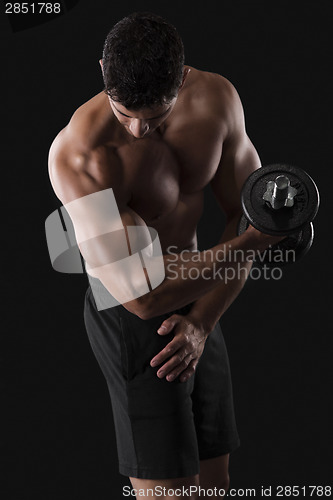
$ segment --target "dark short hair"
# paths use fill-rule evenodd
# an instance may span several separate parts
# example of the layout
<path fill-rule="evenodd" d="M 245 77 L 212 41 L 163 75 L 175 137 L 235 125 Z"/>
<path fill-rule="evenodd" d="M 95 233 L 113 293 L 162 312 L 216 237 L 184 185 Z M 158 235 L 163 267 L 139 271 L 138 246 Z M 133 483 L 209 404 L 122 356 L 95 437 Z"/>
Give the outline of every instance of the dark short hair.
<path fill-rule="evenodd" d="M 111 30 L 107 36 L 104 45 L 102 62 L 103 66 L 104 92 L 115 101 L 120 103 L 126 108 L 136 110 L 163 104 L 171 101 L 177 94 L 182 81 L 184 62 L 184 49 L 182 41 L 175 27 L 161 17 L 144 11 L 143 13 L 134 13 L 120 20 Z"/>

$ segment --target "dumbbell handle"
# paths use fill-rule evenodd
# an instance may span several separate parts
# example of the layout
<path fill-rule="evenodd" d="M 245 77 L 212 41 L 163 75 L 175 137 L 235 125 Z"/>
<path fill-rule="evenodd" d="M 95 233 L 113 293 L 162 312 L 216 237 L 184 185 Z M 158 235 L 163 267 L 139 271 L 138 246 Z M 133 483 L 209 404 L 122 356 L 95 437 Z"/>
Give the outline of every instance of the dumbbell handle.
<path fill-rule="evenodd" d="M 306 224 L 314 220 L 318 210 L 319 202 L 319 196 L 317 188 L 312 178 L 303 170 L 292 166 L 277 164 L 263 167 L 256 170 L 246 180 L 242 189 L 241 200 L 243 211 L 250 224 L 261 232 L 277 236 L 281 236 L 297 232 Z"/>
<path fill-rule="evenodd" d="M 294 198 L 297 193 L 297 189 L 290 185 L 290 181 L 288 177 L 284 175 L 278 175 L 274 181 L 267 181 L 267 188 L 263 196 L 264 200 L 270 203 L 271 207 L 276 210 L 285 207 L 292 207 L 294 204 Z"/>

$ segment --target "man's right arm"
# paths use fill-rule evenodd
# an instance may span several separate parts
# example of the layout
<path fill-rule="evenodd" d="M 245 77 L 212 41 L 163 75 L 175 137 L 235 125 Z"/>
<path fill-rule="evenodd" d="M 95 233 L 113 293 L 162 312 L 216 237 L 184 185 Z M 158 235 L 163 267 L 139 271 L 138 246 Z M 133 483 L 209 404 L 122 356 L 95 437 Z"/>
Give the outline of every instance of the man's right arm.
<path fill-rule="evenodd" d="M 126 302 L 149 291 L 145 274 L 142 268 L 137 269 L 135 259 L 129 259 L 135 252 L 137 246 L 148 247 L 150 242 L 150 234 L 143 220 L 132 210 L 127 205 L 126 193 L 119 181 L 120 176 L 116 164 L 113 172 L 106 177 L 105 170 L 105 158 L 102 153 L 74 149 L 75 139 L 72 135 L 69 126 L 58 135 L 51 146 L 49 156 L 49 173 L 52 186 L 57 196 L 63 204 L 73 223 L 77 243 L 85 260 L 88 273 L 92 276 L 99 278 L 110 293 L 121 303 Z M 135 227 L 139 236 L 132 238 L 130 245 L 127 227 Z M 98 175 L 99 171 L 104 173 Z"/>
<path fill-rule="evenodd" d="M 89 274 L 99 279 L 110 293 L 131 312 L 144 319 L 170 312 L 194 301 L 220 284 L 224 275 L 219 273 L 227 268 L 239 266 L 242 261 L 242 253 L 233 250 L 243 250 L 243 256 L 248 251 L 262 251 L 272 243 L 272 238 L 264 235 L 251 227 L 244 233 L 225 243 L 218 244 L 199 258 L 197 252 L 189 252 L 185 263 L 181 255 L 164 255 L 165 278 L 161 284 L 154 289 L 149 285 L 154 278 L 136 257 L 132 241 L 130 245 L 127 228 L 132 227 L 140 228 L 138 246 L 149 248 L 151 241 L 149 230 L 142 219 L 128 206 L 125 192 L 119 184 L 117 175 L 111 175 L 107 182 L 100 180 L 91 174 L 96 165 L 96 157 L 92 158 L 89 152 L 73 150 L 70 134 L 65 128 L 55 140 L 50 149 L 49 162 L 49 174 L 54 191 L 65 207 L 72 219 L 79 248 L 87 264 Z M 196 279 L 186 279 L 192 269 L 196 268 Z M 154 272 L 154 262 L 149 266 L 150 272 Z M 152 261 L 157 257 L 151 256 Z"/>

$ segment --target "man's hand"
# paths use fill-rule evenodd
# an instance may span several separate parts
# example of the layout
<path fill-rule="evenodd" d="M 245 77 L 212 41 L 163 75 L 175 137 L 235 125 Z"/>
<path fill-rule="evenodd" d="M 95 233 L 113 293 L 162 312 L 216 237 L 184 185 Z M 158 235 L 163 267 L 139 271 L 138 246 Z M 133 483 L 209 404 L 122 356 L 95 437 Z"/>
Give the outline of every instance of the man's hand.
<path fill-rule="evenodd" d="M 155 367 L 167 360 L 157 372 L 159 378 L 165 377 L 170 382 L 176 379 L 181 373 L 180 381 L 185 382 L 194 374 L 196 367 L 204 349 L 205 342 L 209 333 L 189 314 L 185 316 L 175 314 L 163 322 L 157 332 L 160 336 L 168 334 L 172 331 L 174 332 L 174 337 L 172 341 L 168 343 L 166 347 L 151 360 L 151 366 Z"/>
<path fill-rule="evenodd" d="M 254 228 L 253 226 L 249 225 L 246 231 L 247 234 L 251 236 L 251 238 L 255 240 L 254 246 L 256 247 L 259 252 L 266 250 L 269 246 L 273 246 L 281 241 L 287 237 L 285 236 L 274 236 L 264 233 L 261 232 Z"/>

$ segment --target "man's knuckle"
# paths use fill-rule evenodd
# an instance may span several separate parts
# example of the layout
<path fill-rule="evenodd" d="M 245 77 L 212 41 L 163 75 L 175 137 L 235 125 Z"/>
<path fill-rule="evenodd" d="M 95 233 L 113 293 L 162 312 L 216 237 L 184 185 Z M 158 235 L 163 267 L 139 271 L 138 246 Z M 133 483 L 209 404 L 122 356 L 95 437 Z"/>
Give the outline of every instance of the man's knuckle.
<path fill-rule="evenodd" d="M 186 341 L 186 343 L 190 344 L 191 342 L 191 335 L 187 333 L 186 334 L 185 332 L 184 337 Z"/>

